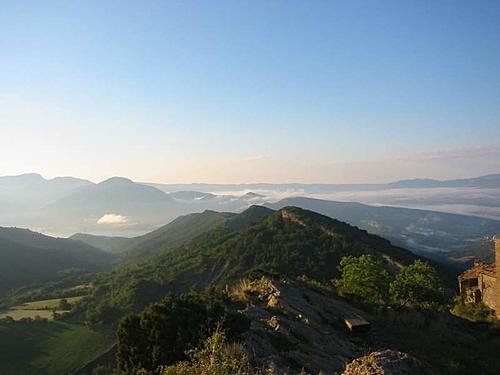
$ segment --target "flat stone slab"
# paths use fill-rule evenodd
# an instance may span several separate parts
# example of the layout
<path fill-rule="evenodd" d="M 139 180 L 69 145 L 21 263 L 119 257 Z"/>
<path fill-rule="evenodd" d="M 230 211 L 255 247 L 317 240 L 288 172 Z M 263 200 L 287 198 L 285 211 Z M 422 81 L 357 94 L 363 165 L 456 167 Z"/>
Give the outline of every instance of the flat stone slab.
<path fill-rule="evenodd" d="M 368 330 L 371 328 L 371 324 L 366 320 L 362 318 L 358 317 L 359 318 L 352 318 L 344 319 L 344 322 L 348 329 L 352 332 L 363 332 Z"/>

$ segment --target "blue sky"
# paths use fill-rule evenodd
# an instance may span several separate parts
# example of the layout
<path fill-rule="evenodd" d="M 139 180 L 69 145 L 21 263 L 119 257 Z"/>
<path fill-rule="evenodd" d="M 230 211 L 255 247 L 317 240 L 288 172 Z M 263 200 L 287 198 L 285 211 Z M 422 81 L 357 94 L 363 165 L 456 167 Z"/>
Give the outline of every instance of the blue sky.
<path fill-rule="evenodd" d="M 98 181 L 116 174 L 155 182 L 381 182 L 410 177 L 450 178 L 500 172 L 500 1 L 73 1 L 0 1 L 0 175 L 37 171 L 45 176 L 74 175 Z"/>

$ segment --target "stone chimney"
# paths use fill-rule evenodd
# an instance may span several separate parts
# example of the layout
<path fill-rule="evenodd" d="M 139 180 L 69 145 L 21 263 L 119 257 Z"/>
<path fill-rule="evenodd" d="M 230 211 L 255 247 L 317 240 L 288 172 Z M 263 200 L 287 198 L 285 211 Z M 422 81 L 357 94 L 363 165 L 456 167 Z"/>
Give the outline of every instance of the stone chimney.
<path fill-rule="evenodd" d="M 496 277 L 495 288 L 495 310 L 497 318 L 500 319 L 500 234 L 496 234 L 493 238 L 493 239 L 495 246 L 495 273 Z"/>

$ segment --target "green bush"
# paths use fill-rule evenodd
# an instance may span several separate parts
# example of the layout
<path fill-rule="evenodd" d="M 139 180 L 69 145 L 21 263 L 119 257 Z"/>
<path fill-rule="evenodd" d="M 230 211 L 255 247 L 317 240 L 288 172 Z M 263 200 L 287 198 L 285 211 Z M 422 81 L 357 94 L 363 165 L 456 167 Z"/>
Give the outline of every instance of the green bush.
<path fill-rule="evenodd" d="M 403 268 L 400 272 L 390 284 L 389 289 L 391 298 L 393 301 L 402 305 L 411 304 L 418 305 L 422 307 L 433 306 L 444 303 L 444 290 L 437 273 L 435 269 L 427 263 L 420 260 L 417 260 L 407 267 Z"/>
<path fill-rule="evenodd" d="M 340 278 L 334 281 L 334 285 L 344 293 L 357 296 L 366 301 L 377 302 L 382 302 L 387 301 L 389 288 L 390 276 L 388 272 L 384 269 L 383 265 L 372 256 L 368 255 L 362 255 L 358 257 L 348 256 L 342 258 L 338 268 L 341 274 Z"/>
<path fill-rule="evenodd" d="M 492 322 L 496 321 L 494 311 L 482 303 L 476 304 L 464 304 L 461 298 L 457 297 L 454 302 L 451 312 L 455 315 L 459 317 L 474 321 Z"/>
<path fill-rule="evenodd" d="M 169 365 L 186 359 L 186 351 L 195 347 L 221 322 L 228 333 L 235 337 L 248 328 L 249 324 L 248 320 L 239 314 L 226 312 L 220 296 L 212 292 L 202 295 L 193 293 L 179 296 L 169 296 L 158 302 L 150 305 L 140 314 L 129 314 L 120 321 L 117 332 L 117 365 L 120 373 L 133 374 L 141 370 L 153 371 L 161 365 Z"/>

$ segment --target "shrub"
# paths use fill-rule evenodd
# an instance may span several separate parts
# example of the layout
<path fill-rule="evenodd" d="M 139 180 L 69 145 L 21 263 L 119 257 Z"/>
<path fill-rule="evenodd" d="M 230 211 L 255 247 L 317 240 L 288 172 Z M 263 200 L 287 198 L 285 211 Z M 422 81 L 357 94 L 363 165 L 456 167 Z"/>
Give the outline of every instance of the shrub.
<path fill-rule="evenodd" d="M 249 301 L 249 293 L 251 292 L 252 288 L 250 280 L 246 279 L 241 279 L 239 283 L 230 290 L 230 295 L 233 300 L 248 303 Z"/>
<path fill-rule="evenodd" d="M 496 321 L 494 311 L 482 303 L 476 304 L 464 304 L 461 298 L 457 297 L 451 310 L 452 314 L 453 314 L 459 317 L 474 321 L 478 321 L 491 322 Z"/>
<path fill-rule="evenodd" d="M 348 256 L 342 258 L 338 268 L 341 274 L 340 278 L 334 281 L 334 285 L 344 293 L 357 296 L 366 301 L 376 302 L 387 301 L 388 297 L 388 288 L 390 280 L 390 275 L 379 262 L 376 261 L 375 258 L 369 255 L 362 255 L 358 257 Z"/>
<path fill-rule="evenodd" d="M 73 306 L 71 306 L 73 305 L 66 300 L 68 299 L 62 298 L 59 303 L 58 309 L 60 310 L 67 311 L 71 310 Z"/>
<path fill-rule="evenodd" d="M 187 295 L 175 296 L 170 296 L 150 305 L 141 314 L 130 314 L 121 320 L 117 332 L 118 341 L 117 346 L 117 361 L 118 369 L 121 373 L 130 374 L 136 373 L 140 370 L 153 371 L 161 365 L 170 365 L 186 359 L 186 351 L 197 346 L 214 328 L 221 321 L 227 333 L 235 337 L 248 328 L 249 321 L 240 314 L 227 312 L 219 296 L 214 293 L 208 293 L 203 295 L 192 293 Z"/>
<path fill-rule="evenodd" d="M 410 266 L 403 268 L 391 283 L 389 289 L 392 301 L 399 303 L 403 306 L 409 303 L 425 307 L 433 306 L 444 302 L 444 291 L 441 282 L 435 269 L 427 263 L 420 260 L 415 260 Z"/>
<path fill-rule="evenodd" d="M 252 375 L 256 373 L 251 370 L 248 359 L 248 355 L 242 345 L 238 344 L 226 344 L 226 337 L 223 331 L 217 329 L 204 343 L 200 348 L 188 352 L 189 361 L 180 362 L 171 366 L 162 367 L 160 374 L 163 375 Z"/>

